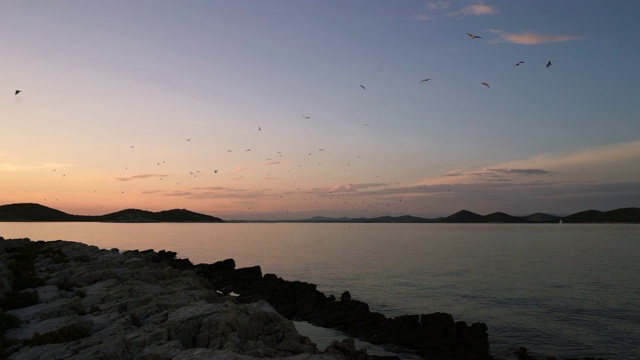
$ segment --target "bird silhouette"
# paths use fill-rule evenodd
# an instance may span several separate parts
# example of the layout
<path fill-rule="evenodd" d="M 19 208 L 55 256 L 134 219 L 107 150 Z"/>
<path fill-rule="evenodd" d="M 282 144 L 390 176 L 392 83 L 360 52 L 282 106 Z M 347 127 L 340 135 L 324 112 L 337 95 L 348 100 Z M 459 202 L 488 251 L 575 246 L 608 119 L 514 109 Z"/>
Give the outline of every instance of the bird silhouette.
<path fill-rule="evenodd" d="M 518 63 L 514 64 L 514 67 L 518 66 L 524 63 L 524 61 L 519 61 Z"/>
<path fill-rule="evenodd" d="M 15 95 L 17 95 L 21 93 L 23 91 L 19 90 L 15 90 Z"/>
<path fill-rule="evenodd" d="M 214 169 L 214 173 L 218 173 L 218 172 L 217 168 L 215 171 Z"/>
<path fill-rule="evenodd" d="M 362 85 L 360 85 L 361 88 L 366 90 L 366 88 Z"/>
<path fill-rule="evenodd" d="M 261 131 L 261 127 L 258 127 L 259 131 Z"/>
<path fill-rule="evenodd" d="M 310 119 L 310 116 L 304 116 L 303 114 L 303 118 L 306 119 Z"/>
<path fill-rule="evenodd" d="M 487 84 L 489 83 L 484 82 L 480 83 L 488 88 L 489 88 L 491 87 Z"/>
<path fill-rule="evenodd" d="M 548 61 L 546 65 L 546 69 L 547 68 L 552 65 L 551 61 Z"/>
<path fill-rule="evenodd" d="M 426 78 L 428 79 L 421 80 L 420 83 L 423 82 L 427 82 L 431 80 L 432 80 L 434 79 Z"/>
<path fill-rule="evenodd" d="M 466 34 L 472 38 L 470 39 L 473 39 L 482 38 L 482 37 L 469 33 Z"/>

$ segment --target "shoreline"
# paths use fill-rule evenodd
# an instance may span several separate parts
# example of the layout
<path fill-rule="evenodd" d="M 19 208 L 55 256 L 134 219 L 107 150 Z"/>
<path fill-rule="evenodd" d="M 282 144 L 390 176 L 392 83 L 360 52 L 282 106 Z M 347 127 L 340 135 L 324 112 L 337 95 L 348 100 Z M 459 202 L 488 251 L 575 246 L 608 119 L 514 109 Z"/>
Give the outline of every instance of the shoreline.
<path fill-rule="evenodd" d="M 169 251 L 138 250 L 121 252 L 117 249 L 105 250 L 78 242 L 58 241 L 36 242 L 26 239 L 0 240 L 0 271 L 3 281 L 0 288 L 0 298 L 4 304 L 2 313 L 17 317 L 22 322 L 19 326 L 2 329 L 3 340 L 17 337 L 22 343 L 4 348 L 3 351 L 12 351 L 9 359 L 38 359 L 38 348 L 55 349 L 63 353 L 73 348 L 77 353 L 65 358 L 80 359 L 79 355 L 88 351 L 63 343 L 32 346 L 24 344 L 36 333 L 49 333 L 72 323 L 89 332 L 88 336 L 71 342 L 81 342 L 85 348 L 101 354 L 106 350 L 86 343 L 98 334 L 103 335 L 107 328 L 104 318 L 128 319 L 113 323 L 108 338 L 113 345 L 107 353 L 117 352 L 118 358 L 181 359 L 180 354 L 207 353 L 225 351 L 241 358 L 245 356 L 284 358 L 296 356 L 307 358 L 358 358 L 378 358 L 357 350 L 352 342 L 334 343 L 322 352 L 307 338 L 298 333 L 291 321 L 305 321 L 316 326 L 340 330 L 346 335 L 399 349 L 409 349 L 425 359 L 491 359 L 487 327 L 481 323 L 468 325 L 444 313 L 401 316 L 389 319 L 378 313 L 370 312 L 366 303 L 352 299 L 346 290 L 339 299 L 319 292 L 314 284 L 285 280 L 273 274 L 263 274 L 259 266 L 235 269 L 235 260 L 229 259 L 210 264 L 193 265 L 188 259 L 176 259 L 176 253 Z M 269 341 L 247 338 L 248 333 L 261 338 L 260 326 L 233 330 L 235 336 L 231 342 L 228 333 L 205 333 L 183 325 L 175 319 L 188 319 L 187 323 L 207 322 L 210 327 L 212 313 L 219 317 L 223 312 L 227 321 L 235 323 L 247 316 L 251 319 L 264 317 L 265 313 L 280 316 L 269 320 L 277 325 L 279 336 Z M 40 301 L 17 309 L 5 310 L 9 293 L 34 293 L 34 287 Z M 19 279 L 7 271 L 9 263 L 15 267 L 16 259 L 31 260 L 33 269 L 29 272 L 34 279 Z M 124 298 L 110 299 L 114 292 L 122 291 L 121 286 L 128 290 Z M 518 359 L 534 359 L 522 347 Z M 21 283 L 16 291 L 4 281 L 12 276 L 13 283 Z M 38 319 L 36 315 L 38 309 L 46 311 Z M 282 346 L 284 338 L 289 339 L 285 350 Z M 115 337 L 124 330 L 130 335 Z M 38 286 L 24 287 L 29 281 Z M 172 357 L 153 357 L 171 353 Z M 193 341 L 189 337 L 208 340 Z M 202 307 L 211 311 L 202 313 Z"/>

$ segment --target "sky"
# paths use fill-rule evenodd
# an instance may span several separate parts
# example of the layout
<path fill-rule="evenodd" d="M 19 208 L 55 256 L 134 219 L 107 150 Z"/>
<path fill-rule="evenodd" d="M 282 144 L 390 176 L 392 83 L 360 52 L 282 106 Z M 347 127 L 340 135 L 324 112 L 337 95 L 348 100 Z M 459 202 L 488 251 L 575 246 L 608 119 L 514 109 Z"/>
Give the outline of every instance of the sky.
<path fill-rule="evenodd" d="M 520 216 L 540 212 L 563 215 L 590 209 L 606 210 L 640 206 L 640 61 L 637 19 L 640 9 L 639 1 L 546 0 L 534 1 L 316 1 L 261 0 L 233 1 L 131 1 L 27 1 L 0 1 L 0 204 L 34 202 L 74 214 L 103 214 L 129 208 L 157 211 L 180 208 L 229 219 L 300 219 L 312 216 L 446 216 L 463 209 L 486 215 L 498 211 Z"/>

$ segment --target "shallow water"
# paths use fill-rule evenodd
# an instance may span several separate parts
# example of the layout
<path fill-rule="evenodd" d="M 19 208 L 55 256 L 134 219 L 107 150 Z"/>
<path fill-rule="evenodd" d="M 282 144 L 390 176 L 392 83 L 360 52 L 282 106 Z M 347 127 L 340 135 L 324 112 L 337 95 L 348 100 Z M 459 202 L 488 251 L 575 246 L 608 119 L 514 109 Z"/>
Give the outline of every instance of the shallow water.
<path fill-rule="evenodd" d="M 0 236 L 7 238 L 28 237 L 34 240 L 65 240 L 78 241 L 103 248 L 172 250 L 196 263 L 209 263 L 228 258 L 234 258 L 238 267 L 260 265 L 264 273 L 274 273 L 286 279 L 316 283 L 320 291 L 338 296 L 348 289 L 354 298 L 369 303 L 370 309 L 389 316 L 429 313 L 439 311 L 451 313 L 456 320 L 485 322 L 489 328 L 492 354 L 502 358 L 513 358 L 512 351 L 522 345 L 539 354 L 566 357 L 600 356 L 610 359 L 639 359 L 640 319 L 640 226 L 628 225 L 386 224 L 115 224 L 89 223 L 0 223 Z"/>

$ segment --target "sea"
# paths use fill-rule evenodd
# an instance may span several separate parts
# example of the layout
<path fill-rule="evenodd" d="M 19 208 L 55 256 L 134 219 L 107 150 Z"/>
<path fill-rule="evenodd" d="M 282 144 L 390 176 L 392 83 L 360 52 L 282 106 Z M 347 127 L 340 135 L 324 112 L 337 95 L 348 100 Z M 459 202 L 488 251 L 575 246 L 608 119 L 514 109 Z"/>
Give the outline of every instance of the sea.
<path fill-rule="evenodd" d="M 6 239 L 21 238 L 76 241 L 106 249 L 135 250 L 171 250 L 195 263 L 209 263 L 232 258 L 238 267 L 261 266 L 263 274 L 272 273 L 285 279 L 314 283 L 324 294 L 338 297 L 346 290 L 355 299 L 368 303 L 371 310 L 392 317 L 407 314 L 450 313 L 456 321 L 483 322 L 488 326 L 491 354 L 500 359 L 517 359 L 515 352 L 522 346 L 529 348 L 529 353 L 541 357 L 573 358 L 594 357 L 623 360 L 640 359 L 640 225 L 626 224 L 429 224 L 265 223 L 130 224 L 112 223 L 4 223 L 0 224 L 0 235 Z M 300 333 L 310 337 L 322 350 L 331 340 L 345 338 L 341 333 L 296 322 Z M 385 350 L 372 347 L 370 353 Z"/>

